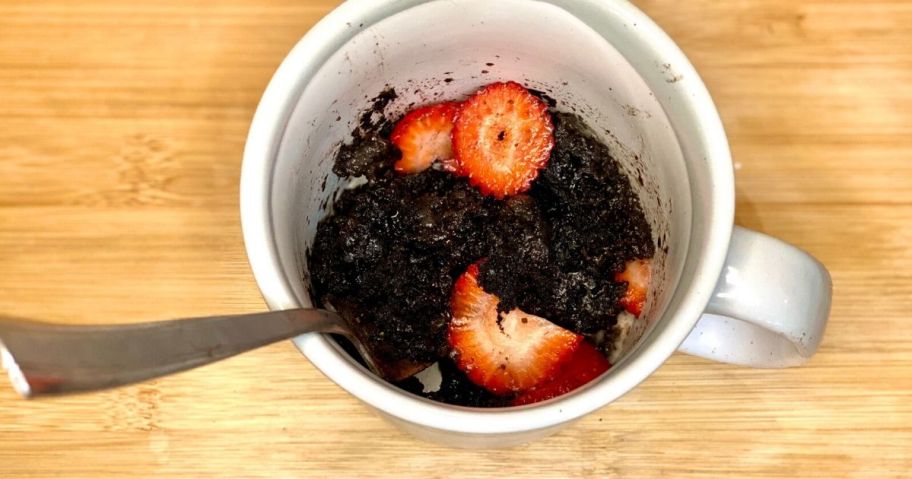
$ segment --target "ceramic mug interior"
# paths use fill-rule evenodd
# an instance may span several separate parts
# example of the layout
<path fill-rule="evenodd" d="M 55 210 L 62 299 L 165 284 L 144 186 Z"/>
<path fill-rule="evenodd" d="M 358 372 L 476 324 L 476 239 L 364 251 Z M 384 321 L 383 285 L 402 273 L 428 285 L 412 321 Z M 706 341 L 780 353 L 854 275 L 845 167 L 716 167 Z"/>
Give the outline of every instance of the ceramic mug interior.
<path fill-rule="evenodd" d="M 621 395 L 655 369 L 679 344 L 698 317 L 711 291 L 688 292 L 698 281 L 715 283 L 731 229 L 731 193 L 717 187 L 731 182 L 730 161 L 722 130 L 702 83 L 672 42 L 630 5 L 575 0 L 546 2 L 522 0 L 401 2 L 385 11 L 361 4 L 377 18 L 344 6 L 311 31 L 301 44 L 324 39 L 325 56 L 299 69 L 292 62 L 307 55 L 300 44 L 278 71 L 259 108 L 245 155 L 242 190 L 245 237 L 258 283 L 272 308 L 312 306 L 306 257 L 318 223 L 347 184 L 331 173 L 333 159 L 377 94 L 392 86 L 399 96 L 386 107 L 386 115 L 395 118 L 411 105 L 464 97 L 482 85 L 512 79 L 555 98 L 559 110 L 577 112 L 611 149 L 640 197 L 657 243 L 656 273 L 645 313 L 623 346 L 625 356 L 601 378 L 571 394 L 540 405 L 494 410 L 470 409 L 426 401 L 392 387 L 363 369 L 326 335 L 301 336 L 295 342 L 326 375 L 364 401 L 392 417 L 446 431 L 499 433 L 549 427 L 572 419 Z M 652 44 L 635 39 L 639 35 L 657 35 L 662 42 Z M 701 249 L 715 243 L 722 251 L 710 256 Z M 671 345 L 655 346 L 661 336 L 670 337 Z M 709 143 L 720 142 L 712 159 Z M 537 416 L 521 417 L 531 409 L 540 411 Z M 687 91 L 696 91 L 692 98 L 681 98 Z"/>

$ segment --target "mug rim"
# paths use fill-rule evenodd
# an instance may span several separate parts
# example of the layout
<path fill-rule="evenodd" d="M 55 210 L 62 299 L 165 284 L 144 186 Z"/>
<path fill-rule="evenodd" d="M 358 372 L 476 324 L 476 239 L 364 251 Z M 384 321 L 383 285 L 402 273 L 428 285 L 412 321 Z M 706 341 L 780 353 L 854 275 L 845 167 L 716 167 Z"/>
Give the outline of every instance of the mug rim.
<path fill-rule="evenodd" d="M 628 2 L 601 2 L 597 0 L 572 0 L 606 16 L 622 17 L 626 24 L 633 25 L 629 36 L 646 48 L 672 60 L 676 71 L 687 80 L 678 95 L 699 125 L 699 139 L 710 167 L 710 197 L 703 200 L 711 206 L 705 217 L 709 225 L 693 284 L 702 282 L 705 287 L 688 290 L 676 310 L 666 312 L 664 332 L 625 356 L 623 368 L 616 368 L 605 377 L 571 394 L 528 406 L 483 409 L 457 406 L 433 401 L 410 394 L 389 384 L 343 356 L 342 350 L 324 334 L 312 333 L 294 338 L 294 343 L 319 371 L 358 399 L 387 414 L 403 421 L 440 430 L 474 434 L 500 434 L 548 428 L 577 419 L 612 402 L 635 387 L 649 376 L 675 352 L 701 316 L 723 267 L 733 226 L 734 206 L 734 179 L 728 143 L 719 115 L 703 82 L 680 48 L 644 13 Z M 301 307 L 281 266 L 273 233 L 271 207 L 273 167 L 286 124 L 301 92 L 326 59 L 359 31 L 345 26 L 364 24 L 364 28 L 387 17 L 425 2 L 421 0 L 349 0 L 332 11 L 312 28 L 291 50 L 274 74 L 259 103 L 247 137 L 241 173 L 240 196 L 241 224 L 248 261 L 262 296 L 271 310 Z M 562 0 L 545 0 L 560 7 Z"/>

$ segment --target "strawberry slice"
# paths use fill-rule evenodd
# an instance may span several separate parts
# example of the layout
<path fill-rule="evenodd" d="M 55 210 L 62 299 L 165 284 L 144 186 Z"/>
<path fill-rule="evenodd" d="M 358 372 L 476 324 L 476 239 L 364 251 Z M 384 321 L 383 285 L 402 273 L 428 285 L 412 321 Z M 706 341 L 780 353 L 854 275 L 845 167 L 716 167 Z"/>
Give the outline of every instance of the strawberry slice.
<path fill-rule="evenodd" d="M 453 318 L 449 326 L 448 339 L 453 350 L 456 364 L 475 383 L 496 394 L 508 394 L 529 389 L 552 378 L 562 364 L 567 360 L 582 341 L 581 336 L 557 326 L 545 319 L 515 309 L 505 314 L 498 314 L 497 307 L 499 300 L 496 296 L 486 293 L 477 282 L 479 263 L 474 263 L 457 279 L 451 301 Z"/>
<path fill-rule="evenodd" d="M 625 270 L 619 273 L 615 277 L 616 281 L 627 283 L 627 289 L 625 294 L 620 303 L 626 310 L 635 316 L 639 317 L 644 307 L 651 278 L 651 260 L 647 259 L 638 259 L 626 263 Z"/>
<path fill-rule="evenodd" d="M 435 161 L 439 161 L 444 169 L 450 171 L 455 170 L 452 147 L 451 133 L 453 129 L 455 118 L 460 108 L 460 104 L 453 102 L 447 102 L 421 107 L 410 112 L 397 123 L 390 137 L 390 141 L 401 150 L 402 156 L 393 166 L 396 171 L 403 174 L 419 173 L 432 165 Z"/>
<path fill-rule="evenodd" d="M 555 378 L 532 389 L 518 396 L 512 401 L 512 405 L 525 405 L 550 399 L 567 393 L 586 384 L 609 369 L 611 365 L 605 356 L 588 343 L 582 342 L 574 352 L 571 357 L 561 368 Z"/>
<path fill-rule="evenodd" d="M 546 165 L 554 145 L 553 125 L 545 103 L 516 82 L 490 84 L 477 92 L 466 101 L 457 116 L 453 132 L 453 147 L 459 174 L 468 177 L 470 183 L 480 189 L 483 193 L 500 199 L 528 190 L 541 169 Z"/>

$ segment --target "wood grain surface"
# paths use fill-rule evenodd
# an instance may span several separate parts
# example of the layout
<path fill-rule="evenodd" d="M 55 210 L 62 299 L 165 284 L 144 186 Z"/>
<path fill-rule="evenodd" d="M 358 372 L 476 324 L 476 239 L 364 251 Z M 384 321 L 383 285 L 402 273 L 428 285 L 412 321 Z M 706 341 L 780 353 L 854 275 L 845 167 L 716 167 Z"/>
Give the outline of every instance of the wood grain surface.
<path fill-rule="evenodd" d="M 809 250 L 828 266 L 836 283 L 832 316 L 821 351 L 807 367 L 780 371 L 750 370 L 677 355 L 634 392 L 551 438 L 511 450 L 459 451 L 418 442 L 394 429 L 318 373 L 288 342 L 177 376 L 98 394 L 27 403 L 0 385 L 0 477 L 591 477 L 912 477 L 912 21 L 912 1 L 644 0 L 637 2 L 683 47 L 708 83 L 730 135 L 738 184 L 738 223 L 775 235 Z M 287 50 L 337 2 L 321 0 L 136 1 L 0 0 L 0 312 L 69 323 L 131 322 L 184 316 L 259 311 L 265 307 L 246 263 L 237 213 L 239 169 L 246 132 L 259 96 Z"/>

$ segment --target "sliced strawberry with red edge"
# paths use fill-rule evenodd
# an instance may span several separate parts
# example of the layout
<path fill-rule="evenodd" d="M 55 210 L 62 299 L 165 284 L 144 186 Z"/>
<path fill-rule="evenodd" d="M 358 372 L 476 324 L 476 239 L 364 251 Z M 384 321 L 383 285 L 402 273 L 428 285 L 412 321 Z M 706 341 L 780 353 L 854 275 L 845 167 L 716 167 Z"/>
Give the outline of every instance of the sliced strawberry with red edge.
<path fill-rule="evenodd" d="M 620 304 L 629 312 L 635 316 L 640 316 L 642 312 L 647 298 L 647 294 L 651 278 L 651 260 L 647 259 L 638 259 L 626 263 L 624 271 L 617 274 L 615 278 L 616 281 L 627 283 L 627 289 L 624 296 L 621 299 Z"/>
<path fill-rule="evenodd" d="M 532 389 L 518 396 L 512 401 L 512 405 L 522 405 L 535 403 L 560 396 L 586 384 L 608 370 L 612 366 L 605 356 L 588 343 L 582 342 L 574 352 L 571 357 L 561 368 L 555 378 Z"/>
<path fill-rule="evenodd" d="M 439 161 L 444 169 L 450 171 L 455 170 L 455 164 L 453 160 L 452 139 L 452 134 L 455 118 L 460 108 L 460 103 L 446 102 L 421 107 L 410 112 L 397 123 L 390 137 L 390 141 L 401 150 L 402 156 L 394 165 L 395 171 L 405 174 L 418 173 L 430 167 L 435 161 Z"/>
<path fill-rule="evenodd" d="M 456 281 L 451 302 L 453 318 L 449 326 L 448 339 L 453 351 L 456 364 L 475 383 L 496 394 L 504 395 L 526 390 L 551 379 L 582 341 L 581 336 L 555 325 L 547 320 L 515 309 L 505 314 L 498 314 L 497 307 L 499 300 L 496 296 L 486 293 L 478 284 L 479 263 L 474 263 Z"/>
<path fill-rule="evenodd" d="M 465 101 L 457 117 L 453 131 L 453 148 L 459 174 L 468 177 L 469 182 L 485 194 L 500 198 L 527 191 L 542 168 L 546 165 L 554 145 L 553 126 L 546 104 L 518 83 L 506 82 L 485 86 Z"/>

